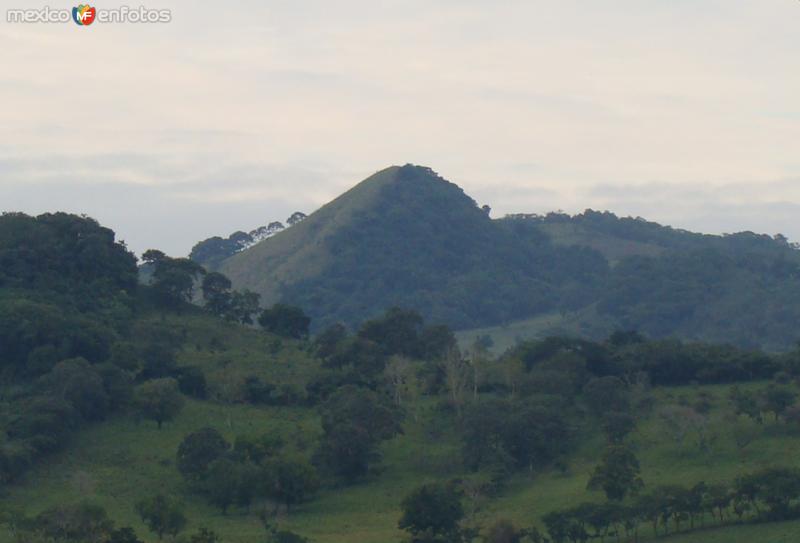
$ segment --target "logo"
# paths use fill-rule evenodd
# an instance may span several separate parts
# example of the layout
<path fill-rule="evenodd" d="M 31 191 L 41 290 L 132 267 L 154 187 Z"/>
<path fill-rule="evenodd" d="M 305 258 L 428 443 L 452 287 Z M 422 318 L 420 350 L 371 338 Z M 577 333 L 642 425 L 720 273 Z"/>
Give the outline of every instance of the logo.
<path fill-rule="evenodd" d="M 91 25 L 94 21 L 97 15 L 96 8 L 82 4 L 72 9 L 72 18 L 78 25 L 85 26 Z"/>

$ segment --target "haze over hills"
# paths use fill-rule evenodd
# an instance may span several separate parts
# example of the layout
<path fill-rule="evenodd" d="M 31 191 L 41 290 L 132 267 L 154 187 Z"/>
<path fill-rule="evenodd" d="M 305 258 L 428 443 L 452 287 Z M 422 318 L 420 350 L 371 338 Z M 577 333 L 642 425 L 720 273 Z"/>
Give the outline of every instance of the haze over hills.
<path fill-rule="evenodd" d="M 494 220 L 457 186 L 426 167 L 408 165 L 383 169 L 307 217 L 303 221 L 219 262 L 214 268 L 228 275 L 237 287 L 257 291 L 266 305 L 280 301 L 300 306 L 313 317 L 316 329 L 339 321 L 352 325 L 395 305 L 416 309 L 429 320 L 461 329 L 500 325 L 549 313 L 571 317 L 579 334 L 599 338 L 615 328 L 634 328 L 653 337 L 675 336 L 783 350 L 800 338 L 793 324 L 800 316 L 800 254 L 785 237 L 744 233 L 720 236 L 691 233 L 635 218 L 619 218 L 611 213 L 590 211 L 574 216 L 554 212 L 544 216 L 521 214 Z"/>

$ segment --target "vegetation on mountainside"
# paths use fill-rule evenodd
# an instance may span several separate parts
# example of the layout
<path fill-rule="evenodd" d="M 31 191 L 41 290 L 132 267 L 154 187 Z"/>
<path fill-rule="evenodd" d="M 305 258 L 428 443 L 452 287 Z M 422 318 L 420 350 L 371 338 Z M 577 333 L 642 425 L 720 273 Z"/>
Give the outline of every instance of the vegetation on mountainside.
<path fill-rule="evenodd" d="M 296 226 L 220 262 L 219 267 L 239 288 L 250 288 L 270 304 L 280 302 L 301 307 L 310 315 L 315 331 L 339 321 L 352 327 L 393 305 L 415 309 L 431 322 L 443 323 L 455 329 L 481 328 L 555 314 L 568 317 L 580 334 L 597 339 L 614 328 L 635 328 L 653 337 L 677 337 L 777 350 L 788 348 L 800 339 L 792 324 L 800 317 L 800 252 L 781 235 L 769 236 L 748 233 L 720 236 L 697 234 L 648 222 L 589 210 L 581 214 L 513 215 L 495 221 L 458 187 L 426 168 L 408 165 L 384 169 L 317 211 Z"/>
<path fill-rule="evenodd" d="M 234 290 L 227 277 L 153 250 L 144 254 L 153 271 L 149 286 L 136 285 L 134 259 L 111 233 L 89 219 L 67 215 L 32 217 L 13 215 L 2 235 L 3 286 L 0 290 L 1 364 L 0 463 L 3 491 L 0 541 L 132 543 L 165 539 L 192 542 L 412 541 L 419 542 L 586 541 L 591 538 L 643 539 L 707 527 L 800 519 L 800 478 L 790 452 L 798 445 L 800 351 L 772 354 L 729 346 L 649 339 L 635 331 L 615 333 L 601 341 L 561 337 L 522 342 L 495 358 L 485 337 L 460 350 L 448 327 L 429 323 L 416 311 L 393 307 L 351 329 L 335 323 L 309 338 L 309 317 L 299 308 L 279 304 L 263 309 L 256 294 Z M 54 219 L 66 236 L 40 255 L 35 240 L 45 236 Z M 102 273 L 82 274 L 80 252 L 106 255 Z M 201 289 L 203 308 L 189 304 Z"/>

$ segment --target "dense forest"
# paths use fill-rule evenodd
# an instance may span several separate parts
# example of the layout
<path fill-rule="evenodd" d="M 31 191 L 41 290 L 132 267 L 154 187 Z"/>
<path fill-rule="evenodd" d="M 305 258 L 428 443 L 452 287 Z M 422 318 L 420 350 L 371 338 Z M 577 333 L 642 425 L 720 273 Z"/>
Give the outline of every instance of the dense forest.
<path fill-rule="evenodd" d="M 655 338 L 677 337 L 777 350 L 789 348 L 800 338 L 792 323 L 800 318 L 800 251 L 784 237 L 743 233 L 719 236 L 703 235 L 666 227 L 638 218 L 619 218 L 611 213 L 588 210 L 582 214 L 512 215 L 495 220 L 463 191 L 428 168 L 408 165 L 381 171 L 309 216 L 301 223 L 242 251 L 205 254 L 223 238 L 213 238 L 197 245 L 193 252 L 197 261 L 226 274 L 238 288 L 250 288 L 270 303 L 281 302 L 304 307 L 312 318 L 314 331 L 340 321 L 352 327 L 393 305 L 415 309 L 427 319 L 460 330 L 506 324 L 540 315 L 563 315 L 579 322 L 589 338 L 600 339 L 615 328 L 637 329 Z"/>
<path fill-rule="evenodd" d="M 0 464 L 2 541 L 132 543 L 165 539 L 195 543 L 260 541 L 286 543 L 349 541 L 472 542 L 584 542 L 594 539 L 636 541 L 671 535 L 705 537 L 700 529 L 769 530 L 800 517 L 800 470 L 785 450 L 798 444 L 800 350 L 772 353 L 732 345 L 653 338 L 631 327 L 599 340 L 560 336 L 520 343 L 496 357 L 489 355 L 490 336 L 459 346 L 451 329 L 411 309 L 391 306 L 351 327 L 335 322 L 314 328 L 310 309 L 278 302 L 265 306 L 257 292 L 235 289 L 231 279 L 189 260 L 149 249 L 141 258 L 152 270 L 145 285 L 137 282 L 136 257 L 94 220 L 60 213 L 37 216 L 6 214 L 0 217 L 0 358 L 2 382 Z M 484 223 L 529 240 L 534 225 L 556 219 L 527 218 Z M 744 244 L 768 256 L 779 249 L 767 239 L 714 238 L 724 256 L 726 245 Z M 601 254 L 573 248 L 562 253 L 573 263 Z M 453 267 L 463 262 L 461 255 L 451 254 Z M 617 221 L 603 215 L 583 220 Z"/>

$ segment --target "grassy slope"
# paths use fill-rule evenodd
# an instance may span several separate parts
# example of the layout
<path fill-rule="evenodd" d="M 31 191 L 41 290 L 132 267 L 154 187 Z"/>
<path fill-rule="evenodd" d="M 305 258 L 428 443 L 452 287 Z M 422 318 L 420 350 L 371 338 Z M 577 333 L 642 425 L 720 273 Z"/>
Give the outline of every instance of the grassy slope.
<path fill-rule="evenodd" d="M 594 249 L 603 254 L 612 266 L 624 258 L 635 255 L 656 257 L 664 252 L 664 248 L 656 244 L 623 239 L 601 232 L 592 230 L 580 225 L 571 223 L 543 223 L 539 228 L 548 234 L 553 242 L 560 245 L 575 246 L 584 246 Z"/>
<path fill-rule="evenodd" d="M 174 465 L 174 452 L 184 435 L 203 426 L 217 427 L 231 440 L 236 434 L 271 431 L 281 432 L 295 450 L 310 453 L 320 426 L 314 410 L 298 408 L 271 408 L 191 400 L 176 421 L 158 431 L 152 422 L 136 422 L 130 415 L 121 415 L 80 432 L 67 451 L 50 459 L 32 471 L 23 483 L 12 487 L 1 504 L 35 513 L 54 504 L 88 499 L 102 504 L 118 523 L 132 525 L 148 541 L 153 541 L 134 513 L 133 505 L 138 499 L 162 492 L 177 494 L 185 501 L 191 530 L 204 525 L 219 531 L 227 543 L 257 542 L 262 531 L 257 516 L 234 510 L 225 517 L 186 489 Z M 428 422 L 433 418 L 432 403 L 424 404 L 419 423 L 409 417 L 405 433 L 384 446 L 384 470 L 379 477 L 354 487 L 322 490 L 319 496 L 281 520 L 281 525 L 306 535 L 321 543 L 391 543 L 401 541 L 402 535 L 396 528 L 400 500 L 409 490 L 425 481 L 463 476 L 458 467 L 459 445 L 451 427 L 440 429 L 436 438 L 430 437 Z M 765 424 L 760 438 L 739 453 L 734 446 L 730 428 L 725 422 L 727 386 L 655 390 L 658 405 L 691 399 L 701 390 L 715 395 L 710 427 L 715 437 L 710 452 L 699 452 L 691 434 L 681 446 L 672 439 L 656 415 L 648 415 L 633 438 L 643 469 L 643 478 L 649 486 L 667 483 L 693 484 L 698 481 L 729 481 L 740 473 L 773 464 L 800 464 L 800 435 L 774 423 Z M 219 322 L 197 315 L 181 319 L 153 317 L 150 323 L 187 331 L 187 350 L 180 356 L 204 367 L 223 394 L 231 376 L 254 372 L 282 381 L 302 383 L 312 362 L 290 341 L 273 355 L 275 337 L 236 326 L 222 327 L 226 351 L 208 352 L 208 341 L 219 333 Z M 511 518 L 521 525 L 530 525 L 551 509 L 601 497 L 584 489 L 602 443 L 598 435 L 584 440 L 578 450 L 570 456 L 566 474 L 550 470 L 537 475 L 521 473 L 512 480 L 503 495 L 487 502 L 477 518 L 485 523 L 497 517 Z M 800 523 L 728 528 L 678 536 L 669 540 L 684 543 L 712 541 L 790 541 L 787 534 L 800 532 Z M 0 531 L 0 541 L 8 541 L 8 534 Z"/>
<path fill-rule="evenodd" d="M 490 351 L 498 355 L 521 340 L 540 339 L 549 335 L 565 333 L 590 338 L 600 338 L 605 337 L 614 330 L 609 324 L 607 315 L 600 319 L 591 307 L 572 313 L 550 313 L 495 326 L 464 330 L 457 333 L 457 337 L 461 346 L 468 346 L 477 336 L 488 335 L 492 337 L 494 344 Z M 538 227 L 546 233 L 555 244 L 569 246 L 583 246 L 598 250 L 613 266 L 625 257 L 636 255 L 647 256 L 657 256 L 663 253 L 664 248 L 654 243 L 645 243 L 618 238 L 601 232 L 595 232 L 578 224 L 566 223 L 544 223 Z"/>
<path fill-rule="evenodd" d="M 307 219 L 250 248 L 224 261 L 219 269 L 237 285 L 244 285 L 262 295 L 262 303 L 270 304 L 277 301 L 281 285 L 316 276 L 324 269 L 331 255 L 324 251 L 324 239 L 352 219 L 351 213 L 368 207 L 383 186 L 394 179 L 399 167 L 390 167 L 375 174 L 316 211 Z"/>
<path fill-rule="evenodd" d="M 456 337 L 461 347 L 466 348 L 478 337 L 487 335 L 492 338 L 493 344 L 489 351 L 497 355 L 502 354 L 504 351 L 522 341 L 536 339 L 542 339 L 548 336 L 557 335 L 577 336 L 592 339 L 602 339 L 608 337 L 615 329 L 608 319 L 599 317 L 596 313 L 593 306 L 575 312 L 563 313 L 556 312 L 544 314 L 528 319 L 515 321 L 502 325 L 464 330 L 456 332 Z"/>

